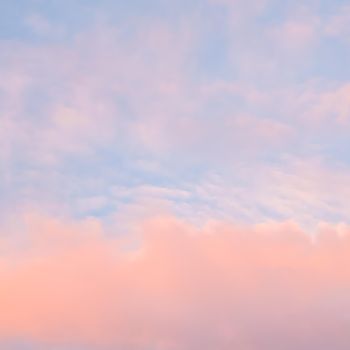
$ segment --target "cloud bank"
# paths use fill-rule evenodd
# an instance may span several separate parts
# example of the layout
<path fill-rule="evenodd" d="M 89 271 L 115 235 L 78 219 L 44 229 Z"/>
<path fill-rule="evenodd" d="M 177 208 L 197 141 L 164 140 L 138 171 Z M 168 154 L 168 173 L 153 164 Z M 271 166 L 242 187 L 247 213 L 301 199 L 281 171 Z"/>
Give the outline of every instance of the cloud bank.
<path fill-rule="evenodd" d="M 343 225 L 320 225 L 316 235 L 312 236 L 291 222 L 265 224 L 253 226 L 237 226 L 220 222 L 211 222 L 200 229 L 170 216 L 161 216 L 138 224 L 134 232 L 126 235 L 116 232 L 106 232 L 96 219 L 87 219 L 79 223 L 61 221 L 39 216 L 28 216 L 21 228 L 12 229 L 10 238 L 1 240 L 0 279 L 0 340 L 19 339 L 42 347 L 69 348 L 86 345 L 90 349 L 223 349 L 255 350 L 268 349 L 347 349 L 350 339 L 348 331 L 350 324 L 350 227 Z"/>

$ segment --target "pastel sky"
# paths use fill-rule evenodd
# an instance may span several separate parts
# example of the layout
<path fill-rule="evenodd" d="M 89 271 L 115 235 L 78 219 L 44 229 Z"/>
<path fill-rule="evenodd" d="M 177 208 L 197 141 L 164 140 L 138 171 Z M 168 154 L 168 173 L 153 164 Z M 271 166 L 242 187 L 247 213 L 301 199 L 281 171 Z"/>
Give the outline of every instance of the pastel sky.
<path fill-rule="evenodd" d="M 350 0 L 129 0 L 0 0 L 0 349 L 11 350 L 325 350 L 350 349 Z"/>

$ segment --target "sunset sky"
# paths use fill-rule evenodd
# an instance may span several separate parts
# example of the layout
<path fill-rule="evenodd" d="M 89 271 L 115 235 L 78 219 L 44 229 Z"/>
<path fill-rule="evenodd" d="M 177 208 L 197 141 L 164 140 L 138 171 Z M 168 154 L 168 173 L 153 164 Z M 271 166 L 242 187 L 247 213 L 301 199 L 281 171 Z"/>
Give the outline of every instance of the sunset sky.
<path fill-rule="evenodd" d="M 350 349 L 350 0 L 2 0 L 0 6 L 0 350 L 346 350 Z"/>

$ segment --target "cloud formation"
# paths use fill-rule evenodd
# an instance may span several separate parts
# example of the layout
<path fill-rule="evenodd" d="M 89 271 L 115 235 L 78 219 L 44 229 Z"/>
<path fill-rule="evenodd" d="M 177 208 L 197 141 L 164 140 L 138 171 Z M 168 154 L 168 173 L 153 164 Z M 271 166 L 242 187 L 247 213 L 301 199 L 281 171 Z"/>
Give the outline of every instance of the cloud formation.
<path fill-rule="evenodd" d="M 236 226 L 214 221 L 199 229 L 173 217 L 162 216 L 140 224 L 133 235 L 124 236 L 106 235 L 98 221 L 90 219 L 79 223 L 60 221 L 38 216 L 28 216 L 22 229 L 21 246 L 13 238 L 1 244 L 1 250 L 8 252 L 0 257 L 0 339 L 18 339 L 36 344 L 67 346 L 89 345 L 97 349 L 233 349 L 249 350 L 274 349 L 346 349 L 349 343 L 350 305 L 349 297 L 350 281 L 350 228 L 344 225 L 333 226 L 322 225 L 313 238 L 292 222 L 270 223 L 254 226 Z"/>
<path fill-rule="evenodd" d="M 22 6 L 0 0 L 0 348 L 7 350 L 296 350 L 349 349 L 350 227 L 347 223 L 350 215 L 350 138 L 349 7 L 340 0 L 310 1 L 303 4 L 294 1 L 248 0 L 161 1 L 157 0 L 117 1 L 24 1 Z"/>

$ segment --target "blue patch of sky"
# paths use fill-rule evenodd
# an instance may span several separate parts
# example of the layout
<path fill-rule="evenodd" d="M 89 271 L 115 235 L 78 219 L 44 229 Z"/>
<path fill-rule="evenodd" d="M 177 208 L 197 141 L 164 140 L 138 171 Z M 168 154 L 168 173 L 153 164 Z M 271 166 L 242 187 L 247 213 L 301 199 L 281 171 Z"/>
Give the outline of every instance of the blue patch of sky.
<path fill-rule="evenodd" d="M 308 68 L 308 73 L 307 71 L 309 77 L 318 77 L 331 80 L 330 81 L 348 82 L 350 79 L 350 71 L 348 68 L 348 59 L 350 55 L 350 46 L 346 43 L 341 41 L 347 38 L 340 39 L 328 37 L 322 40 L 321 45 L 314 55 L 314 59 Z"/>
<path fill-rule="evenodd" d="M 228 29 L 229 23 L 227 16 L 227 12 L 224 7 L 204 6 L 199 9 L 199 10 L 195 19 L 198 23 L 196 27 L 200 30 L 197 47 L 194 71 L 196 77 L 200 82 L 204 82 L 218 79 L 223 80 L 233 79 L 229 54 L 230 46 Z"/>
<path fill-rule="evenodd" d="M 179 1 L 171 3 L 163 0 L 156 0 L 148 1 L 144 0 L 126 1 L 102 0 L 97 2 L 93 0 L 79 0 L 63 1 L 53 0 L 49 1 L 31 0 L 17 0 L 12 2 L 4 1 L 0 2 L 0 39 L 7 39 L 24 40 L 29 43 L 33 43 L 47 41 L 48 39 L 31 29 L 28 20 L 31 16 L 37 15 L 48 21 L 51 27 L 62 27 L 65 31 L 66 35 L 57 39 L 68 39 L 75 34 L 94 26 L 99 21 L 106 24 L 117 25 L 123 26 L 123 23 L 133 18 L 142 20 L 147 19 L 158 19 L 174 23 L 180 19 L 185 19 L 189 12 L 195 11 L 202 2 L 198 1 Z"/>

